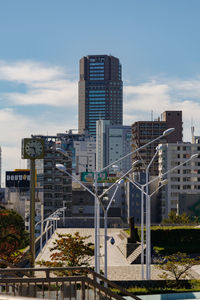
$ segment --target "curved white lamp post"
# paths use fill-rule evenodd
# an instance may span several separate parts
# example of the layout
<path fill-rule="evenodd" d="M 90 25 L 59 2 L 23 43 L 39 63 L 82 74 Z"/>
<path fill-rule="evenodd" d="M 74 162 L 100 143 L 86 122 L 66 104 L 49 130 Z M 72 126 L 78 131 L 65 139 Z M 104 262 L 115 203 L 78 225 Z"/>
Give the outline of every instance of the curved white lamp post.
<path fill-rule="evenodd" d="M 113 184 L 110 188 L 99 196 L 97 194 L 97 182 L 98 174 L 106 170 L 113 165 L 130 156 L 135 153 L 151 144 L 174 131 L 175 130 L 174 128 L 170 128 L 163 132 L 163 134 L 156 138 L 152 140 L 131 152 L 120 158 L 114 162 L 111 163 L 105 167 L 100 170 L 96 170 L 94 173 L 94 183 L 95 193 L 93 193 L 84 185 L 72 175 L 67 171 L 65 167 L 59 164 L 55 166 L 62 172 L 64 172 L 70 176 L 93 195 L 95 199 L 95 271 L 100 274 L 100 204 L 102 204 L 100 199 L 102 198 L 105 193 L 115 185 L 116 185 L 118 181 Z M 67 155 L 67 151 L 64 150 L 60 148 L 56 148 L 57 151 L 65 156 L 69 157 L 69 155 Z M 132 169 L 130 171 L 123 175 L 121 179 L 125 177 Z"/>
<path fill-rule="evenodd" d="M 153 194 L 164 185 L 165 185 L 168 183 L 167 179 L 162 180 L 161 182 L 161 186 L 155 191 L 150 195 L 149 195 L 145 192 L 144 191 L 145 187 L 158 180 L 159 179 L 161 179 L 166 175 L 170 173 L 184 165 L 186 163 L 198 157 L 198 154 L 193 154 L 191 157 L 180 164 L 174 167 L 162 174 L 144 184 L 139 186 L 127 176 L 125 177 L 144 194 L 148 200 L 148 205 L 150 205 L 150 199 Z M 147 244 L 148 242 L 146 253 L 148 249 L 148 252 L 146 256 L 148 256 L 148 260 L 146 260 L 147 266 L 147 270 L 146 275 L 147 275 L 146 279 L 149 280 L 151 279 L 151 269 L 150 271 L 151 263 L 151 247 L 150 228 L 150 216 L 147 219 L 149 223 L 147 226 L 146 230 L 149 230 L 149 237 L 146 241 Z M 150 210 L 149 208 L 148 212 L 149 216 L 151 214 Z M 142 269 L 143 267 L 143 265 L 141 262 Z M 142 275 L 143 273 L 143 269 L 142 270 Z"/>
<path fill-rule="evenodd" d="M 104 211 L 104 275 L 106 279 L 107 277 L 107 217 L 109 209 L 111 205 L 114 200 L 115 194 L 116 196 L 117 191 L 121 184 L 123 184 L 124 180 L 122 178 L 117 184 L 116 188 L 112 196 L 108 205 Z"/>

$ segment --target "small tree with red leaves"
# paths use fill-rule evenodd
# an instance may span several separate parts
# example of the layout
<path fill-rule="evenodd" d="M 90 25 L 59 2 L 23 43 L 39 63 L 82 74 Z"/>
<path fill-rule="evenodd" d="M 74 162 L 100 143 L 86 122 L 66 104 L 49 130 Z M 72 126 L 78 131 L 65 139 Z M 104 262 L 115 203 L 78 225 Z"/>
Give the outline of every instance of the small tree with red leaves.
<path fill-rule="evenodd" d="M 55 240 L 54 245 L 50 250 L 50 251 L 54 252 L 49 256 L 51 257 L 51 261 L 45 261 L 43 260 L 38 262 L 38 264 L 49 267 L 73 267 L 88 266 L 90 260 L 93 255 L 94 257 L 94 244 L 90 242 L 86 242 L 86 240 L 91 236 L 80 236 L 79 232 L 76 232 L 74 235 L 70 234 L 58 234 L 57 232 L 58 237 L 59 238 Z M 68 274 L 68 272 L 64 272 L 66 273 L 61 273 L 64 274 Z M 59 275 L 61 274 L 60 272 Z"/>

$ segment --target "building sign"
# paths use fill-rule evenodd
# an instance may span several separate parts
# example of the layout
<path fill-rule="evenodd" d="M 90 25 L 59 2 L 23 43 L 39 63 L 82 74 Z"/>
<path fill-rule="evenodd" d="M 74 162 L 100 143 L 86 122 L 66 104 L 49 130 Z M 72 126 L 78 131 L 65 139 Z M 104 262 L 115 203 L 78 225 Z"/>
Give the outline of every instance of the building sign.
<path fill-rule="evenodd" d="M 30 186 L 30 171 L 26 170 L 28 171 L 6 171 L 6 187 L 27 188 L 31 187 Z"/>
<path fill-rule="evenodd" d="M 86 182 L 93 182 L 94 180 L 94 172 L 82 172 L 81 175 L 81 181 Z M 102 181 L 107 179 L 107 172 L 103 172 L 99 174 L 98 175 L 98 180 L 96 181 Z"/>

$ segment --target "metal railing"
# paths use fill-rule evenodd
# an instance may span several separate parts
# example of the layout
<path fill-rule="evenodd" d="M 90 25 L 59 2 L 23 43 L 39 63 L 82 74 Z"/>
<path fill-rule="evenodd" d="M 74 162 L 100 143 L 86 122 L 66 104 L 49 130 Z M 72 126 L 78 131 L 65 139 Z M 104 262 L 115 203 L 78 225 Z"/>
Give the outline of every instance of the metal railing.
<path fill-rule="evenodd" d="M 128 296 L 132 299 L 140 300 L 141 299 L 127 291 L 123 288 L 108 280 L 101 275 L 98 274 L 89 268 L 83 267 L 70 267 L 66 268 L 28 268 L 24 269 L 20 268 L 6 269 L 0 269 L 0 295 L 20 296 L 51 299 L 60 300 L 58 299 L 83 300 L 95 300 L 114 299 L 121 300 L 125 299 L 122 295 Z M 118 289 L 119 293 L 113 292 Z"/>

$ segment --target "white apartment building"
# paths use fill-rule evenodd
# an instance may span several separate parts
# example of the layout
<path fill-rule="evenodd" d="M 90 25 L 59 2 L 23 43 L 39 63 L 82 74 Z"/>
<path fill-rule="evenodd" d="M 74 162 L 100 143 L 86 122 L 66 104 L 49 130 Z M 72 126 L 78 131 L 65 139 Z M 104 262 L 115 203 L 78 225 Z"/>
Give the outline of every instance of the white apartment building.
<path fill-rule="evenodd" d="M 162 189 L 161 194 L 161 213 L 162 219 L 168 217 L 169 211 L 173 210 L 179 213 L 179 195 L 188 193 L 189 194 L 200 194 L 200 158 L 196 158 L 188 162 L 184 165 L 172 172 L 167 174 L 165 178 L 168 179 L 168 184 Z M 183 142 L 177 143 L 162 144 L 162 148 L 159 152 L 159 175 L 164 173 L 188 159 L 194 154 L 199 153 L 200 149 L 200 139 L 196 138 L 192 144 Z"/>
<path fill-rule="evenodd" d="M 75 161 L 76 159 L 75 166 L 75 171 L 76 175 L 80 180 L 80 176 L 82 172 L 91 172 L 95 171 L 96 165 L 96 143 L 94 140 L 90 139 L 84 139 L 86 140 L 75 141 L 73 142 L 73 146 L 75 154 Z"/>

